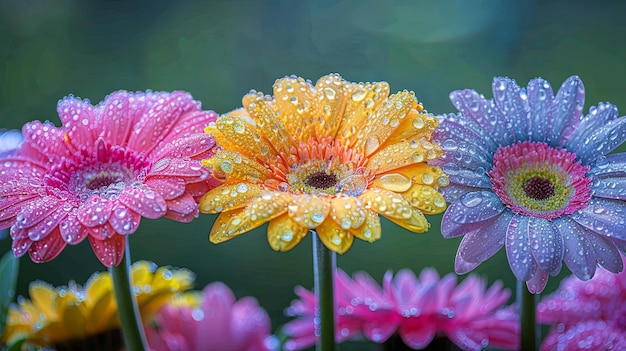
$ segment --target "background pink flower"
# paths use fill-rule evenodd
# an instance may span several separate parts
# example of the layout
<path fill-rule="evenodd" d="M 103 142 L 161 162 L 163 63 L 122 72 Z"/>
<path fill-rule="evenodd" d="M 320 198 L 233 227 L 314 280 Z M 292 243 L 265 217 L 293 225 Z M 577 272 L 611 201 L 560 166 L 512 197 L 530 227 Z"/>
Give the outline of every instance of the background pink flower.
<path fill-rule="evenodd" d="M 246 297 L 236 301 L 232 292 L 225 284 L 217 282 L 206 286 L 202 293 L 200 305 L 196 307 L 185 305 L 167 305 L 160 310 L 156 318 L 157 328 L 150 328 L 146 331 L 149 344 L 153 351 L 269 351 L 271 345 L 275 343 L 270 334 L 271 323 L 268 315 L 258 304 L 254 298 Z"/>
<path fill-rule="evenodd" d="M 87 101 L 70 96 L 60 101 L 57 108 L 62 124 L 59 128 L 48 122 L 32 121 L 23 127 L 24 141 L 16 151 L 0 156 L 0 229 L 11 227 L 12 247 L 14 254 L 19 257 L 28 252 L 34 262 L 44 262 L 55 258 L 67 244 L 76 244 L 88 237 L 96 256 L 107 267 L 117 265 L 123 256 L 126 235 L 136 232 L 142 217 L 153 219 L 165 216 L 177 221 L 188 222 L 198 214 L 197 199 L 216 184 L 198 160 L 212 156 L 214 141 L 202 131 L 208 123 L 216 119 L 216 112 L 201 110 L 200 103 L 184 92 L 159 92 L 133 93 L 119 91 L 113 93 L 97 106 L 93 106 Z"/>
<path fill-rule="evenodd" d="M 336 288 L 337 328 L 336 337 L 338 342 L 362 336 L 375 343 L 382 343 L 397 333 L 406 345 L 414 349 L 426 348 L 436 337 L 445 336 L 463 350 L 481 350 L 486 347 L 515 350 L 519 347 L 519 321 L 514 306 L 504 307 L 510 295 L 510 291 L 503 289 L 501 283 L 497 282 L 487 289 L 485 281 L 472 274 L 458 285 L 454 274 L 449 274 L 441 278 L 433 268 L 423 269 L 418 279 L 410 270 L 402 270 L 392 278 L 391 272 L 385 275 L 382 288 L 365 273 L 356 273 L 352 279 L 342 271 L 338 271 L 335 280 Z M 316 301 L 314 294 L 298 286 L 295 291 L 300 297 L 287 310 L 287 314 L 298 318 L 285 325 L 284 332 L 291 337 L 285 344 L 286 350 L 297 350 L 311 346 L 316 340 L 313 321 Z"/>
<path fill-rule="evenodd" d="M 553 325 L 551 330 L 544 340 L 541 349 L 545 351 L 558 350 L 626 350 L 626 296 L 626 272 L 615 274 L 602 268 L 598 268 L 595 276 L 588 281 L 582 281 L 573 276 L 566 278 L 555 293 L 543 299 L 537 306 L 538 319 L 541 323 Z"/>

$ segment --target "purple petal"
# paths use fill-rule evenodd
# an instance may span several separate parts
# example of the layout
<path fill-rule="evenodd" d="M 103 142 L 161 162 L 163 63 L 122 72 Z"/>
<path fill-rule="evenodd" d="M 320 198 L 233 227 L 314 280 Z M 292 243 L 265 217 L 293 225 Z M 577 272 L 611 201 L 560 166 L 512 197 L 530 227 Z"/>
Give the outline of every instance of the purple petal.
<path fill-rule="evenodd" d="M 590 233 L 586 237 L 590 241 L 597 260 L 600 265 L 609 271 L 617 274 L 623 270 L 623 261 L 618 249 L 613 241 L 601 235 L 597 235 L 594 233 Z"/>
<path fill-rule="evenodd" d="M 588 280 L 594 275 L 597 263 L 594 251 L 587 236 L 594 235 L 589 230 L 579 225 L 574 221 L 567 217 L 562 217 L 554 220 L 555 223 L 562 235 L 564 244 L 564 260 L 569 269 L 581 280 Z"/>
<path fill-rule="evenodd" d="M 620 117 L 620 118 L 610 121 L 602 127 L 593 131 L 590 136 L 582 141 L 582 147 L 576 154 L 583 162 L 590 163 L 596 159 L 611 152 L 626 140 L 626 117 Z"/>
<path fill-rule="evenodd" d="M 588 171 L 587 176 L 596 176 L 601 178 L 610 177 L 626 177 L 626 152 L 624 153 L 616 153 L 607 155 L 599 158 L 592 164 L 592 168 Z"/>
<path fill-rule="evenodd" d="M 552 121 L 551 120 L 550 111 L 554 96 L 552 88 L 549 82 L 541 78 L 537 78 L 530 81 L 527 87 L 527 91 L 530 111 L 529 118 L 530 130 L 532 134 L 532 140 L 541 141 L 546 141 L 548 128 Z"/>
<path fill-rule="evenodd" d="M 530 132 L 530 127 L 527 116 L 529 109 L 526 92 L 517 85 L 514 80 L 507 78 L 495 78 L 492 85 L 493 94 L 495 103 L 501 113 L 505 116 L 507 121 L 511 123 L 510 127 L 515 136 L 515 141 L 521 141 L 528 140 Z"/>
<path fill-rule="evenodd" d="M 597 197 L 592 197 L 586 207 L 572 214 L 570 217 L 579 224 L 594 232 L 622 240 L 626 240 L 626 230 L 624 230 L 626 223 L 626 203 L 619 200 L 614 200 Z"/>
<path fill-rule="evenodd" d="M 506 229 L 506 252 L 510 267 L 516 278 L 521 281 L 525 281 L 529 279 L 537 268 L 536 264 L 532 256 L 529 243 L 529 217 L 521 215 L 514 215 Z"/>
<path fill-rule="evenodd" d="M 459 167 L 457 163 L 450 162 L 439 166 L 448 176 L 451 183 L 453 184 L 476 188 L 491 189 L 492 184 L 487 174 L 487 168 L 480 167 L 470 170 Z"/>
<path fill-rule="evenodd" d="M 532 294 L 536 294 L 541 293 L 544 289 L 547 283 L 548 277 L 548 273 L 538 269 L 532 277 L 526 283 L 528 289 Z"/>
<path fill-rule="evenodd" d="M 475 121 L 486 131 L 490 134 L 494 131 L 497 117 L 492 112 L 492 102 L 486 99 L 475 91 L 467 89 L 463 90 L 454 91 L 450 93 L 450 99 L 454 106 L 464 115 Z"/>
<path fill-rule="evenodd" d="M 592 184 L 592 192 L 593 196 L 612 199 L 622 200 L 626 200 L 626 177 L 609 177 L 607 178 L 595 178 Z"/>
<path fill-rule="evenodd" d="M 533 217 L 529 217 L 528 230 L 529 228 L 529 241 L 532 254 L 540 269 L 554 276 L 560 272 L 564 253 L 563 248 L 563 238 L 553 223 L 543 218 Z"/>
<path fill-rule="evenodd" d="M 463 274 L 467 273 L 471 271 L 478 266 L 481 262 L 469 262 L 465 261 L 457 252 L 457 254 L 455 258 L 455 272 L 458 274 Z"/>
<path fill-rule="evenodd" d="M 608 103 L 599 103 L 597 107 L 593 106 L 589 108 L 589 113 L 581 119 L 580 123 L 577 128 L 573 133 L 569 140 L 565 143 L 565 147 L 569 150 L 578 154 L 581 151 L 588 147 L 584 144 L 584 140 L 589 138 L 594 132 L 605 125 L 609 122 L 618 118 L 618 110 L 615 105 Z"/>
<path fill-rule="evenodd" d="M 457 255 L 461 256 L 464 261 L 479 263 L 484 261 L 497 252 L 504 244 L 506 235 L 505 234 L 513 215 L 510 211 L 504 211 L 501 215 L 489 220 L 490 224 L 481 231 L 465 235 L 459 246 Z"/>
<path fill-rule="evenodd" d="M 473 192 L 468 192 L 452 203 L 444 215 L 443 220 L 445 223 L 450 221 L 463 224 L 480 222 L 494 217 L 503 212 L 506 207 L 504 205 L 495 193 L 488 191 L 475 191 Z"/>
<path fill-rule="evenodd" d="M 562 146 L 570 139 L 580 122 L 580 118 L 584 104 L 585 96 L 584 85 L 578 76 L 572 76 L 564 81 L 556 95 L 550 112 L 551 122 L 547 124 L 550 134 L 548 137 L 549 143 L 553 146 Z"/>

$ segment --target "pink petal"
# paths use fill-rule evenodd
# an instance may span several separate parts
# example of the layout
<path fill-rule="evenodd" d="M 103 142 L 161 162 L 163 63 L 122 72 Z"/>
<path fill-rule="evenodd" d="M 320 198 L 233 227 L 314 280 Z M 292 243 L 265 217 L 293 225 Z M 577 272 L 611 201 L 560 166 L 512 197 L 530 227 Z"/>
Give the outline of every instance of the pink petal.
<path fill-rule="evenodd" d="M 88 235 L 96 240 L 104 240 L 110 238 L 118 233 L 111 225 L 110 223 L 106 223 L 102 226 L 90 227 L 82 227 L 87 231 Z"/>
<path fill-rule="evenodd" d="M 215 141 L 211 136 L 205 133 L 194 134 L 174 140 L 160 148 L 156 151 L 154 157 L 158 159 L 166 157 L 171 157 L 182 158 L 187 157 L 195 159 L 202 159 L 209 158 L 213 153 L 213 149 L 215 146 Z"/>
<path fill-rule="evenodd" d="M 112 214 L 109 219 L 109 223 L 114 230 L 118 233 L 123 234 L 131 234 L 135 232 L 139 225 L 142 216 L 138 214 L 121 203 L 116 203 L 112 210 Z"/>
<path fill-rule="evenodd" d="M 166 93 L 160 92 L 158 93 L 149 93 L 143 94 L 145 101 L 145 109 L 141 115 L 136 117 L 134 129 L 129 138 L 128 143 L 128 148 L 148 154 L 162 141 L 165 139 L 173 126 L 177 126 L 182 114 L 186 111 L 197 108 L 197 104 L 189 94 L 181 92 Z"/>
<path fill-rule="evenodd" d="M 15 257 L 20 257 L 24 255 L 30 248 L 33 242 L 27 235 L 21 234 L 15 234 L 14 231 L 17 230 L 13 227 L 10 232 L 12 239 L 12 250 Z M 23 230 L 18 232 L 23 233 Z"/>
<path fill-rule="evenodd" d="M 70 146 L 66 141 L 63 129 L 58 128 L 49 122 L 43 123 L 39 121 L 32 121 L 23 126 L 23 132 L 26 143 L 28 143 L 48 158 L 69 157 L 72 153 Z"/>
<path fill-rule="evenodd" d="M 171 211 L 177 212 L 184 215 L 194 214 L 198 212 L 198 205 L 193 197 L 186 193 L 181 196 L 175 199 L 169 200 L 167 202 L 167 208 Z"/>
<path fill-rule="evenodd" d="M 132 131 L 136 119 L 132 109 L 133 101 L 133 94 L 125 91 L 116 91 L 109 95 L 99 107 L 99 114 L 101 114 L 102 121 L 107 121 L 101 130 L 99 135 L 114 145 L 125 145 Z"/>
<path fill-rule="evenodd" d="M 89 233 L 87 229 L 82 225 L 78 219 L 75 214 L 70 214 L 62 220 L 59 224 L 60 233 L 62 238 L 69 244 L 74 245 L 80 243 Z"/>
<path fill-rule="evenodd" d="M 204 134 L 204 129 L 210 122 L 214 122 L 218 117 L 218 114 L 213 111 L 199 111 L 200 105 L 196 105 L 197 110 L 192 110 L 188 112 L 184 113 L 179 123 L 171 132 L 168 136 L 168 140 L 185 137 L 195 134 Z"/>
<path fill-rule="evenodd" d="M 193 214 L 195 213 L 185 215 L 177 212 L 168 210 L 165 215 L 164 217 L 165 217 L 174 221 L 182 223 L 188 223 L 192 221 L 193 219 L 197 217 L 197 213 Z"/>
<path fill-rule="evenodd" d="M 91 236 L 89 236 L 89 241 L 96 256 L 103 265 L 110 268 L 119 265 L 125 252 L 126 236 L 124 235 L 113 235 L 112 237 L 102 240 L 95 239 Z"/>
<path fill-rule="evenodd" d="M 232 341 L 230 338 L 230 325 L 223 322 L 229 320 L 232 306 L 235 300 L 234 296 L 230 289 L 223 283 L 217 282 L 206 286 L 203 291 L 204 297 L 201 308 L 205 313 L 204 318 L 197 327 L 203 331 L 203 337 L 207 340 L 211 340 L 214 344 L 216 349 L 223 349 L 218 346 L 227 347 Z"/>
<path fill-rule="evenodd" d="M 61 237 L 58 228 L 57 228 L 42 240 L 33 242 L 29 250 L 29 255 L 34 263 L 41 263 L 49 261 L 57 257 L 60 252 L 66 247 L 66 243 Z"/>
<path fill-rule="evenodd" d="M 34 226 L 27 229 L 28 235 L 31 240 L 36 241 L 42 240 L 54 230 L 58 230 L 59 223 L 69 214 L 65 209 L 61 208 L 56 208 L 53 212 L 48 215 L 48 217 Z"/>
<path fill-rule="evenodd" d="M 148 176 L 170 176 L 186 178 L 185 182 L 195 182 L 204 180 L 208 178 L 209 174 L 208 170 L 201 165 L 199 161 L 188 159 L 165 158 L 156 162 L 153 166 Z"/>
<path fill-rule="evenodd" d="M 76 216 L 82 224 L 88 227 L 92 227 L 101 226 L 107 222 L 111 214 L 111 209 L 113 205 L 112 201 L 104 197 L 94 194 L 81 205 L 77 210 Z"/>
<path fill-rule="evenodd" d="M 162 217 L 165 213 L 168 207 L 162 196 L 150 188 L 146 187 L 141 188 L 127 187 L 121 195 L 120 195 L 118 200 L 132 210 L 144 217 L 152 219 L 156 219 Z"/>
<path fill-rule="evenodd" d="M 29 196 L 23 197 L 23 200 L 18 200 L 17 197 L 9 198 L 3 198 L 0 202 L 0 221 L 7 224 L 1 225 L 0 226 L 1 229 L 7 228 L 15 224 L 16 217 L 29 202 L 38 197 L 38 194 L 33 196 Z"/>
<path fill-rule="evenodd" d="M 264 338 L 271 333 L 269 316 L 260 308 L 256 300 L 250 297 L 245 297 L 234 303 L 232 307 L 230 323 L 232 342 L 233 346 L 237 345 L 237 349 L 248 349 L 252 348 L 256 350 L 264 350 Z"/>
<path fill-rule="evenodd" d="M 406 345 L 414 349 L 421 349 L 427 346 L 432 340 L 436 334 L 436 323 L 428 318 L 418 317 L 420 318 L 410 318 L 405 320 L 400 328 L 399 333 L 402 339 Z"/>
<path fill-rule="evenodd" d="M 89 102 L 88 100 L 83 100 L 70 96 L 69 96 L 59 101 L 57 107 L 57 111 L 65 129 L 66 129 L 69 137 L 69 142 L 75 145 L 92 145 L 95 138 L 92 132 L 93 129 L 89 126 L 95 124 L 94 108 Z"/>
<path fill-rule="evenodd" d="M 185 182 L 182 178 L 174 177 L 153 176 L 147 178 L 144 183 L 148 186 L 153 189 L 162 196 L 165 200 L 169 200 L 181 196 L 185 191 Z"/>

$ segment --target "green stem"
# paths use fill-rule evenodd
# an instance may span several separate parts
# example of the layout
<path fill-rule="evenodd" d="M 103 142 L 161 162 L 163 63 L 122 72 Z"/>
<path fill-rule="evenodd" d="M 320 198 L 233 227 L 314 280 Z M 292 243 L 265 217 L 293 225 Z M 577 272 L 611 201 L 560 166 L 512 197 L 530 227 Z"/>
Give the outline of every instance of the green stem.
<path fill-rule="evenodd" d="M 335 351 L 335 331 L 334 298 L 333 287 L 335 268 L 335 253 L 327 248 L 321 241 L 316 232 L 312 230 L 313 243 L 314 277 L 315 293 L 318 301 L 318 305 L 316 309 L 316 316 L 315 331 L 319 338 L 316 347 L 317 351 Z"/>
<path fill-rule="evenodd" d="M 523 282 L 518 281 L 517 289 L 518 291 L 518 301 L 520 301 L 520 309 L 521 325 L 520 342 L 521 350 L 528 351 L 535 351 L 539 349 L 539 337 L 538 326 L 536 322 L 536 304 L 538 295 L 532 294 L 528 290 Z"/>
<path fill-rule="evenodd" d="M 114 290 L 118 313 L 120 319 L 123 336 L 127 351 L 144 351 L 148 349 L 147 344 L 132 285 L 130 275 L 131 271 L 130 262 L 130 248 L 127 237 L 125 253 L 119 265 L 111 268 L 110 270 L 113 282 Z"/>

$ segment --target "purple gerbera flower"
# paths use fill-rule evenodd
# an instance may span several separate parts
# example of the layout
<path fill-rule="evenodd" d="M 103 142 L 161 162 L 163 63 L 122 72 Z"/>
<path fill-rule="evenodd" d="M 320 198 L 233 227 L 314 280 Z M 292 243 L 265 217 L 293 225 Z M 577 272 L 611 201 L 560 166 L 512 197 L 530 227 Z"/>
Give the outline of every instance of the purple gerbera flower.
<path fill-rule="evenodd" d="M 608 103 L 601 103 L 583 117 L 584 89 L 582 81 L 575 75 L 566 80 L 555 96 L 549 83 L 540 78 L 530 81 L 527 88 L 522 88 L 509 78 L 495 78 L 493 82 L 493 99 L 488 100 L 474 90 L 453 91 L 449 97 L 461 114 L 442 116 L 439 127 L 433 136 L 446 152 L 443 158 L 431 161 L 449 175 L 451 184 L 441 190 L 451 204 L 442 221 L 442 233 L 446 238 L 464 236 L 457 253 L 455 267 L 457 273 L 467 273 L 505 246 L 509 264 L 517 279 L 525 281 L 530 292 L 537 293 L 544 289 L 548 276 L 560 273 L 563 261 L 578 278 L 586 280 L 594 276 L 597 263 L 613 273 L 624 269 L 619 250 L 626 251 L 626 186 L 626 153 L 608 154 L 626 139 L 626 118 L 618 116 L 617 107 Z"/>

